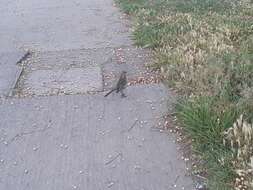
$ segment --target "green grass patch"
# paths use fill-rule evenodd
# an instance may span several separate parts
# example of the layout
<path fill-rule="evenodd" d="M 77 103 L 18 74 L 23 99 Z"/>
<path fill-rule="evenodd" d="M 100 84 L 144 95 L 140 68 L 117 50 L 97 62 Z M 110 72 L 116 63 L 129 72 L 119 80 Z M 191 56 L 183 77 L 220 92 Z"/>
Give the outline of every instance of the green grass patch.
<path fill-rule="evenodd" d="M 193 145 L 196 152 L 200 153 L 203 159 L 207 162 L 206 166 L 208 173 L 208 184 L 211 189 L 233 189 L 232 185 L 235 180 L 235 170 L 241 168 L 236 168 L 234 164 L 236 158 L 231 148 L 223 146 L 223 132 L 231 127 L 242 113 L 249 123 L 253 122 L 253 0 L 217 0 L 116 0 L 123 11 L 133 16 L 134 20 L 134 30 L 133 37 L 137 46 L 152 48 L 154 55 L 154 62 L 153 67 L 160 71 L 168 85 L 178 89 L 185 101 L 178 106 L 178 116 L 182 125 L 188 133 L 190 138 L 194 139 Z"/>
<path fill-rule="evenodd" d="M 190 101 L 182 102 L 177 105 L 178 114 L 178 118 L 187 133 L 192 140 L 193 141 L 192 145 L 195 152 L 202 157 L 205 162 L 205 165 L 200 167 L 207 168 L 209 178 L 208 185 L 210 189 L 231 189 L 231 185 L 229 182 L 235 177 L 234 168 L 232 164 L 233 156 L 232 151 L 227 149 L 223 145 L 223 139 L 222 132 L 227 129 L 233 125 L 234 121 L 237 117 L 238 113 L 236 109 L 231 107 L 230 109 L 224 110 L 222 115 L 216 112 L 217 107 L 215 98 L 206 97 L 202 97 L 194 101 Z"/>

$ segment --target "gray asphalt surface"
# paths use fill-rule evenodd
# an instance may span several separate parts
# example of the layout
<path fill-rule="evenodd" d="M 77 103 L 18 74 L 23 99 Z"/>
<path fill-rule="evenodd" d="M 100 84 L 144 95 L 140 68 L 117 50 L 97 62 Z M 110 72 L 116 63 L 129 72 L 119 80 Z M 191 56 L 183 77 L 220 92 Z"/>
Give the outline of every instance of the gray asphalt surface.
<path fill-rule="evenodd" d="M 175 143 L 175 137 L 160 127 L 159 123 L 163 123 L 163 116 L 170 111 L 175 98 L 162 84 L 138 84 L 129 86 L 126 91 L 127 98 L 121 98 L 119 94 L 114 93 L 106 98 L 103 96 L 115 83 L 116 78 L 122 70 L 127 70 L 129 81 L 143 76 L 152 77 L 147 72 L 145 66 L 150 60 L 148 51 L 133 46 L 130 38 L 129 23 L 114 5 L 112 0 L 44 0 L 37 2 L 30 0 L 23 1 L 19 0 L 5 1 L 1 0 L 0 15 L 2 19 L 0 23 L 0 151 L 0 190 L 65 190 L 73 189 L 96 190 L 112 189 L 117 190 L 144 190 L 193 189 L 192 180 L 187 174 L 186 165 L 178 151 L 179 146 Z M 32 54 L 24 63 L 16 64 L 20 60 L 27 49 L 32 50 Z"/>

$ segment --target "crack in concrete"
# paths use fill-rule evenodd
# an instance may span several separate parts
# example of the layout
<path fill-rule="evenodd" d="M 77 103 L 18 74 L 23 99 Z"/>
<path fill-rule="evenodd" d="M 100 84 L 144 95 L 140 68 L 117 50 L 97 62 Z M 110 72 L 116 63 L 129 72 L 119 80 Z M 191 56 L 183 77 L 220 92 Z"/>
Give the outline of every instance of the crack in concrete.
<path fill-rule="evenodd" d="M 22 137 L 27 135 L 31 135 L 35 133 L 42 132 L 44 132 L 49 129 L 53 127 L 50 126 L 48 126 L 41 129 L 35 130 L 34 130 L 27 132 L 22 132 L 18 134 L 17 134 L 8 141 L 8 145 L 9 145 L 19 138 L 23 138 Z"/>
<path fill-rule="evenodd" d="M 123 155 L 122 152 L 120 152 L 110 160 L 105 163 L 105 165 L 108 165 L 114 161 L 119 157 L 121 157 L 122 159 Z"/>
<path fill-rule="evenodd" d="M 18 90 L 18 85 L 20 81 L 22 74 L 23 76 L 24 71 L 24 67 L 20 67 L 19 73 L 18 73 L 15 81 L 12 86 L 13 86 L 10 91 L 7 97 L 7 98 L 10 97 L 14 96 L 17 92 L 19 89 Z"/>
<path fill-rule="evenodd" d="M 17 64 L 21 64 L 33 55 L 32 54 L 30 51 L 27 51 L 23 56 L 22 58 L 21 56 L 21 59 L 17 61 L 16 65 Z"/>

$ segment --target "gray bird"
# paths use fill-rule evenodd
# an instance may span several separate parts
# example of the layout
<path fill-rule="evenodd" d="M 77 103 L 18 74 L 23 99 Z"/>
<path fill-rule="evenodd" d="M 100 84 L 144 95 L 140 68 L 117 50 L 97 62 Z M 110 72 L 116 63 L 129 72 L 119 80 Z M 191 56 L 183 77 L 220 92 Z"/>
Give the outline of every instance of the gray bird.
<path fill-rule="evenodd" d="M 121 93 L 121 97 L 126 97 L 126 96 L 123 91 L 126 87 L 127 83 L 127 79 L 126 74 L 127 72 L 126 71 L 122 71 L 122 72 L 115 88 L 114 88 L 105 95 L 104 97 L 106 97 L 113 92 L 116 91 L 116 93 L 120 93 L 119 92 Z"/>

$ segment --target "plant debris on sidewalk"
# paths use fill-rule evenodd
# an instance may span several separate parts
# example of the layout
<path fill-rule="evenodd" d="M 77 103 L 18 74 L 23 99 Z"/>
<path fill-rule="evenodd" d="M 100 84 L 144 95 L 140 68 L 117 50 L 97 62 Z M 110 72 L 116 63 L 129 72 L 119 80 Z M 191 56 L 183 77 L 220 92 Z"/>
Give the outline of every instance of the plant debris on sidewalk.
<path fill-rule="evenodd" d="M 192 147 L 194 152 L 202 158 L 203 164 L 197 169 L 206 171 L 208 189 L 215 190 L 238 189 L 242 190 L 253 189 L 253 81 L 253 0 L 247 0 L 123 0 L 117 0 L 120 6 L 127 14 L 131 15 L 134 21 L 134 28 L 133 37 L 138 46 L 152 49 L 154 57 L 153 67 L 161 73 L 165 83 L 172 87 L 176 88 L 181 98 L 177 107 L 177 116 L 186 133 L 192 140 Z"/>

